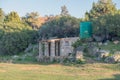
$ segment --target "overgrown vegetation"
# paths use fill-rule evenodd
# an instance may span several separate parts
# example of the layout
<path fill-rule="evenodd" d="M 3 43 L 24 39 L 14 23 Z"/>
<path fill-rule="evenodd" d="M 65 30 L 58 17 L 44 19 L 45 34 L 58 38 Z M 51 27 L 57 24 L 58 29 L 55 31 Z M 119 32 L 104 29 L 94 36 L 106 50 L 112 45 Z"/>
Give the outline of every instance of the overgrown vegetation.
<path fill-rule="evenodd" d="M 44 20 L 44 22 L 40 21 L 41 18 L 40 17 L 38 13 L 36 12 L 27 13 L 26 16 L 25 16 L 21 18 L 20 17 L 17 12 L 15 12 L 13 11 L 8 14 L 5 14 L 3 10 L 0 7 L 0 54 L 5 55 L 14 55 L 18 54 L 22 52 L 27 48 L 29 44 L 33 43 L 37 43 L 38 40 L 51 38 L 52 37 L 56 37 L 60 38 L 65 37 L 72 37 L 79 36 L 79 23 L 82 21 L 92 21 L 93 25 L 93 33 L 95 34 L 102 35 L 106 35 L 108 39 L 109 38 L 112 37 L 112 38 L 116 37 L 119 38 L 120 34 L 119 30 L 120 28 L 120 19 L 119 21 L 120 15 L 120 10 L 116 8 L 115 4 L 111 1 L 113 0 L 99 0 L 98 2 L 94 3 L 93 2 L 92 9 L 86 13 L 84 18 L 76 18 L 71 16 L 65 5 L 61 7 L 61 14 L 59 15 L 52 16 L 47 16 L 43 18 Z M 72 46 L 76 47 L 79 45 L 81 45 L 84 40 L 81 40 L 76 43 Z M 110 35 L 109 37 L 107 36 Z"/>
<path fill-rule="evenodd" d="M 60 38 L 67 37 L 72 37 L 79 36 L 79 26 L 80 20 L 74 17 L 68 16 L 63 16 L 61 17 L 57 17 L 50 21 L 46 23 L 39 29 L 38 34 L 39 32 L 39 37 L 40 39 L 43 38 L 47 39 L 51 37 L 56 37 Z"/>

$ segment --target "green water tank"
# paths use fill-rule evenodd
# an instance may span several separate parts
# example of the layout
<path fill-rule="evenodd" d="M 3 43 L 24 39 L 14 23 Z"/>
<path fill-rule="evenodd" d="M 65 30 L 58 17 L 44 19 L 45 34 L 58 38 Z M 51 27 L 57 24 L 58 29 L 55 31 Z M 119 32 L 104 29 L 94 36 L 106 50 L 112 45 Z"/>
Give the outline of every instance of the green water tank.
<path fill-rule="evenodd" d="M 80 25 L 80 38 L 88 38 L 92 37 L 92 23 L 90 22 L 81 22 Z"/>

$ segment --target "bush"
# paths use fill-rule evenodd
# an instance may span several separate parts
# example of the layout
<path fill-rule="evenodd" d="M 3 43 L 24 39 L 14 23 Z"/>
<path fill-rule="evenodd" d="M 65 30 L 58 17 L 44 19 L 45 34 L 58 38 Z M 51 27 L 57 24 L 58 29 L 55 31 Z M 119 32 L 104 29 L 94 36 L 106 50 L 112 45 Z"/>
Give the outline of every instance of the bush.
<path fill-rule="evenodd" d="M 75 48 L 76 48 L 83 45 L 84 42 L 85 44 L 86 40 L 87 39 L 80 39 L 78 40 L 74 43 L 71 45 Z"/>
<path fill-rule="evenodd" d="M 84 64 L 85 62 L 85 61 L 80 59 L 75 61 L 77 62 L 75 63 L 80 64 Z"/>
<path fill-rule="evenodd" d="M 7 23 L 6 25 L 6 29 L 2 29 L 2 31 L 5 33 L 1 33 L 0 36 L 1 37 L 0 40 L 0 54 L 7 55 L 13 55 L 18 54 L 26 49 L 26 48 L 30 43 L 34 43 L 36 42 L 36 38 L 37 32 L 33 30 L 27 26 L 21 23 L 17 23 L 11 24 L 12 23 Z"/>

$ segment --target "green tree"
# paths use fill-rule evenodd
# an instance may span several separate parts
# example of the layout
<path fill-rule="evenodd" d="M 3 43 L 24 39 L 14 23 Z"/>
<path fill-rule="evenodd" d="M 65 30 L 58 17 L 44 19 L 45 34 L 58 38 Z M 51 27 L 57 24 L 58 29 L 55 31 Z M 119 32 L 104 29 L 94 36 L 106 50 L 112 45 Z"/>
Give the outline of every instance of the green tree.
<path fill-rule="evenodd" d="M 21 22 L 19 15 L 17 14 L 18 13 L 13 11 L 11 12 L 7 15 L 6 20 L 8 22 Z"/>
<path fill-rule="evenodd" d="M 100 0 L 96 3 L 93 3 L 92 8 L 89 13 L 86 13 L 86 16 L 90 18 L 89 19 L 99 18 L 97 17 L 102 16 L 108 14 L 115 14 L 117 10 L 114 3 L 113 4 L 112 0 Z"/>
<path fill-rule="evenodd" d="M 4 21 L 4 24 L 0 24 L 0 54 L 7 55 L 11 55 L 18 54 L 23 51 L 24 51 L 27 46 L 31 43 L 35 43 L 36 41 L 36 39 L 37 31 L 34 30 L 29 26 L 25 23 L 21 23 L 23 22 L 21 21 L 19 15 L 15 12 L 11 12 L 10 14 L 6 15 L 6 21 Z"/>
<path fill-rule="evenodd" d="M 61 7 L 61 16 L 69 16 L 69 13 L 66 6 L 65 5 Z"/>
<path fill-rule="evenodd" d="M 94 33 L 95 34 L 105 34 L 103 35 L 108 34 L 112 37 L 116 37 L 114 36 L 120 37 L 120 30 L 119 32 L 120 28 L 120 14 L 113 14 L 115 15 L 110 14 L 108 15 L 102 16 L 96 19 L 95 19 L 91 22 L 93 22 L 94 29 L 93 27 Z"/>
<path fill-rule="evenodd" d="M 35 29 L 39 28 L 39 25 L 36 25 L 40 22 L 38 20 L 39 16 L 38 12 L 30 12 L 32 13 L 27 13 L 25 18 L 24 16 L 25 23 L 26 22 L 31 26 L 32 26 L 33 29 Z"/>
<path fill-rule="evenodd" d="M 38 32 L 39 34 L 40 39 L 45 38 L 56 37 L 61 38 L 66 37 L 70 37 L 79 36 L 79 24 L 80 20 L 76 18 L 68 16 L 64 16 L 62 17 L 57 17 L 43 25 L 39 30 Z"/>
<path fill-rule="evenodd" d="M 3 22 L 5 18 L 4 11 L 3 12 L 2 8 L 0 8 L 0 22 Z"/>
<path fill-rule="evenodd" d="M 19 54 L 21 52 L 25 50 L 27 46 L 31 43 L 35 43 L 36 41 L 36 37 L 37 31 L 33 30 L 30 26 L 27 25 L 22 23 L 18 23 L 8 22 L 7 24 L 6 22 L 6 27 L 5 29 L 2 25 L 1 27 L 0 36 L 0 54 L 9 55 Z"/>

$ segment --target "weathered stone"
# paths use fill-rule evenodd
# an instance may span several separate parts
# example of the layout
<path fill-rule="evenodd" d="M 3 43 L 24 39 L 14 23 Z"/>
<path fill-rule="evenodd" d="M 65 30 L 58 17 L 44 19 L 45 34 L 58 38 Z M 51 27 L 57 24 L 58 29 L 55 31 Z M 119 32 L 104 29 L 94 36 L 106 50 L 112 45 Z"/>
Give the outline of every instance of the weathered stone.
<path fill-rule="evenodd" d="M 105 61 L 105 62 L 112 63 L 119 63 L 120 61 L 120 52 L 116 52 L 111 56 L 106 58 Z"/>
<path fill-rule="evenodd" d="M 101 46 L 102 44 L 102 42 L 99 42 L 98 45 Z"/>
<path fill-rule="evenodd" d="M 115 61 L 113 57 L 107 57 L 104 61 L 108 63 L 115 63 Z"/>
<path fill-rule="evenodd" d="M 98 50 L 99 52 L 99 48 L 97 48 L 97 47 L 93 45 L 89 45 L 88 48 L 88 53 L 91 57 L 92 56 L 96 57 L 97 55 Z"/>
<path fill-rule="evenodd" d="M 95 40 L 95 41 L 99 42 L 103 41 L 103 40 L 105 37 L 105 35 L 97 36 L 98 35 L 93 35 L 93 37 Z"/>
<path fill-rule="evenodd" d="M 119 62 L 120 58 L 120 52 L 115 52 L 113 56 L 112 57 L 114 58 L 115 62 Z"/>
<path fill-rule="evenodd" d="M 115 44 L 118 44 L 119 42 L 120 41 L 116 40 L 112 42 Z"/>
<path fill-rule="evenodd" d="M 83 59 L 83 52 L 81 51 L 77 51 L 76 54 L 76 60 L 80 60 Z"/>
<path fill-rule="evenodd" d="M 75 51 L 83 51 L 84 50 L 84 46 L 80 46 L 76 48 Z"/>
<path fill-rule="evenodd" d="M 54 57 L 58 57 L 62 58 L 60 57 L 65 56 L 70 57 L 69 54 L 70 53 L 74 54 L 73 53 L 74 48 L 72 46 L 73 43 L 79 39 L 79 37 L 73 37 L 69 38 L 65 38 L 57 39 L 52 39 L 44 40 L 39 42 L 39 57 L 37 58 L 41 58 L 37 60 L 41 61 L 43 59 L 45 59 L 44 55 L 45 56 L 49 57 L 49 59 L 51 62 L 55 60 L 56 58 Z M 44 52 L 42 49 L 42 44 L 44 44 L 45 48 Z"/>
<path fill-rule="evenodd" d="M 105 41 L 104 45 L 108 45 L 107 41 L 106 43 Z"/>
<path fill-rule="evenodd" d="M 98 54 L 99 56 L 97 57 L 101 58 L 105 58 L 109 56 L 109 51 L 104 50 L 100 50 L 98 53 L 100 54 Z"/>

